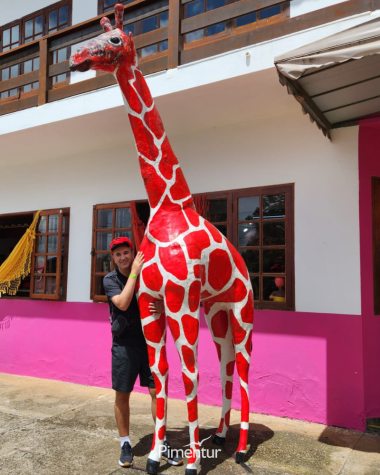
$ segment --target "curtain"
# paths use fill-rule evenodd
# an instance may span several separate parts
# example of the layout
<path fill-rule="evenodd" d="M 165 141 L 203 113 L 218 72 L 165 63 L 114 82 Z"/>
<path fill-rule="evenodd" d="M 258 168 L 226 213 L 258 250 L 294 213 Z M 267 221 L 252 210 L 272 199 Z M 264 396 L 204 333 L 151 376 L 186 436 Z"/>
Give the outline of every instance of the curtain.
<path fill-rule="evenodd" d="M 132 200 L 130 204 L 131 205 L 132 219 L 132 223 L 136 252 L 137 253 L 139 249 L 143 239 L 145 231 L 145 225 L 140 219 L 138 215 L 136 207 L 136 203 Z"/>
<path fill-rule="evenodd" d="M 203 217 L 206 217 L 206 211 L 205 207 L 206 201 L 206 195 L 204 194 L 201 194 L 193 196 L 193 200 L 194 202 L 195 208 L 198 214 Z"/>
<path fill-rule="evenodd" d="M 39 210 L 36 214 L 32 223 L 20 240 L 10 255 L 0 267 L 0 298 L 2 294 L 16 295 L 21 282 L 21 280 L 30 274 L 31 258 L 35 236 L 35 231 L 40 212 Z"/>

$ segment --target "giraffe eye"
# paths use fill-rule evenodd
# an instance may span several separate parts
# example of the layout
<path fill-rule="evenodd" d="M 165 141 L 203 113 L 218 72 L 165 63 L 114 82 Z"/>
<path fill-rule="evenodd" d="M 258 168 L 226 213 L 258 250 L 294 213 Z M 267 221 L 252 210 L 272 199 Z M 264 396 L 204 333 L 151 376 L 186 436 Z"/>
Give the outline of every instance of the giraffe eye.
<path fill-rule="evenodd" d="M 121 40 L 120 38 L 116 36 L 117 37 L 112 37 L 110 38 L 110 42 L 115 45 L 117 45 L 121 44 Z"/>

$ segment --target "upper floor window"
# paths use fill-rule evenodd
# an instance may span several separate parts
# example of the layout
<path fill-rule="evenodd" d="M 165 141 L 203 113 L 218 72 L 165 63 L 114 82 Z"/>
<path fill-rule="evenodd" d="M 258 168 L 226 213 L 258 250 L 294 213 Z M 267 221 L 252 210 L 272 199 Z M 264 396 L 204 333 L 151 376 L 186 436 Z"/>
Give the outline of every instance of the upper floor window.
<path fill-rule="evenodd" d="M 124 5 L 126 5 L 130 3 L 132 3 L 137 0 L 127 0 L 123 1 L 107 0 L 98 0 L 98 14 L 102 14 L 109 11 L 113 10 L 116 3 L 120 3 Z"/>

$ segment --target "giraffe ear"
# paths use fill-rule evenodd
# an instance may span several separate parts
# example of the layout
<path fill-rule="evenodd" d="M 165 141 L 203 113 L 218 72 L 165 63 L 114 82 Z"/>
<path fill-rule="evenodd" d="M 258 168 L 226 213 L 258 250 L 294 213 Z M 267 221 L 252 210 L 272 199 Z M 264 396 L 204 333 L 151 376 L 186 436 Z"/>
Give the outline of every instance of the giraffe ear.
<path fill-rule="evenodd" d="M 137 53 L 135 47 L 134 41 L 133 39 L 132 32 L 129 32 L 127 45 L 129 50 L 132 52 L 135 57 L 137 57 Z"/>
<path fill-rule="evenodd" d="M 123 21 L 124 9 L 123 5 L 118 3 L 118 4 L 115 5 L 115 17 L 116 21 L 115 28 L 118 29 L 123 29 Z"/>
<path fill-rule="evenodd" d="M 107 17 L 103 17 L 100 22 L 100 24 L 104 31 L 107 32 L 112 30 L 112 26 L 110 21 Z"/>

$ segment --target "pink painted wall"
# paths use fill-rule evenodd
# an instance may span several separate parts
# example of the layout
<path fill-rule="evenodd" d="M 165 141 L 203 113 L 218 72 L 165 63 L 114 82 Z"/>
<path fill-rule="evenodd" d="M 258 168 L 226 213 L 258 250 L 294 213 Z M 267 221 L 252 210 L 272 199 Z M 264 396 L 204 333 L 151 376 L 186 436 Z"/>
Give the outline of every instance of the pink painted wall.
<path fill-rule="evenodd" d="M 251 411 L 299 419 L 363 430 L 365 417 L 364 412 L 362 344 L 362 325 L 360 316 L 267 311 L 256 311 L 253 341 L 253 361 L 250 377 Z M 106 304 L 86 303 L 45 302 L 2 299 L 0 303 L 0 372 L 52 379 L 97 386 L 110 387 L 110 354 L 111 337 Z M 202 315 L 199 348 L 200 388 L 198 401 L 212 405 L 221 404 L 221 396 L 216 351 Z M 168 340 L 168 356 L 170 367 L 169 396 L 184 399 L 178 356 L 170 334 Z M 234 407 L 239 408 L 240 397 L 236 383 L 234 393 Z"/>
<path fill-rule="evenodd" d="M 380 177 L 380 119 L 363 120 L 359 132 L 359 188 L 361 259 L 363 336 L 364 372 L 365 404 L 367 418 L 380 417 L 380 345 L 379 341 L 380 331 L 380 316 L 374 316 L 374 304 L 372 238 L 372 207 L 371 180 L 372 176 Z"/>

